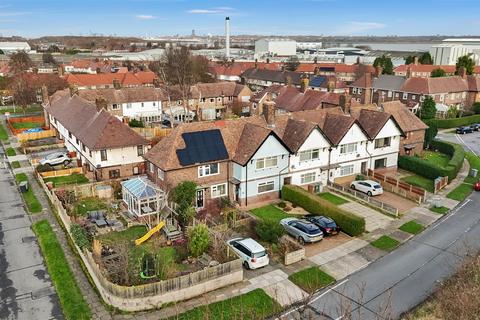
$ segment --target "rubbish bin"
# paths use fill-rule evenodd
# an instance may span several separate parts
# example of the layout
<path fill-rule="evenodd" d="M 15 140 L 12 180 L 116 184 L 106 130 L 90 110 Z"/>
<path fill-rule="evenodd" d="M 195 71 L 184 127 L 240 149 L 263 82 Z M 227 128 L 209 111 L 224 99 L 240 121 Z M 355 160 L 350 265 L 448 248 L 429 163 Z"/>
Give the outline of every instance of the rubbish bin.
<path fill-rule="evenodd" d="M 442 198 L 437 196 L 436 196 L 432 198 L 432 202 L 433 206 L 437 208 L 442 207 Z"/>
<path fill-rule="evenodd" d="M 19 188 L 22 193 L 24 193 L 28 191 L 28 181 L 23 181 L 19 183 Z"/>
<path fill-rule="evenodd" d="M 470 174 L 470 176 L 475 177 L 477 177 L 478 173 L 478 170 L 476 169 L 471 169 Z"/>

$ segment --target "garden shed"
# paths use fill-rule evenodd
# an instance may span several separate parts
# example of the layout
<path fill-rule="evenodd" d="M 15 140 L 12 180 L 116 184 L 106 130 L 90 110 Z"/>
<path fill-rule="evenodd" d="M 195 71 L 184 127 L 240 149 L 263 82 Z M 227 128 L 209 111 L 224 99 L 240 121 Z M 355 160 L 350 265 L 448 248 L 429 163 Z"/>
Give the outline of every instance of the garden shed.
<path fill-rule="evenodd" d="M 165 192 L 160 189 L 145 177 L 138 177 L 122 182 L 122 198 L 127 207 L 129 213 L 134 216 L 139 217 L 143 217 L 155 214 L 159 214 L 162 209 L 163 209 L 165 201 Z"/>

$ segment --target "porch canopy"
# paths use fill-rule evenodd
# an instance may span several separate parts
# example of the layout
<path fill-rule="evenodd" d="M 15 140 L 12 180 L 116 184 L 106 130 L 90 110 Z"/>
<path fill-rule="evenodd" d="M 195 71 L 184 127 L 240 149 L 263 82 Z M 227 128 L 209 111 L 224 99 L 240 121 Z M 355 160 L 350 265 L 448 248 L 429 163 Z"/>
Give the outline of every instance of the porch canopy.
<path fill-rule="evenodd" d="M 122 196 L 123 200 L 127 206 L 129 213 L 138 217 L 159 213 L 162 208 L 162 204 L 165 200 L 165 192 L 160 189 L 147 178 L 145 177 L 138 177 L 122 182 Z"/>

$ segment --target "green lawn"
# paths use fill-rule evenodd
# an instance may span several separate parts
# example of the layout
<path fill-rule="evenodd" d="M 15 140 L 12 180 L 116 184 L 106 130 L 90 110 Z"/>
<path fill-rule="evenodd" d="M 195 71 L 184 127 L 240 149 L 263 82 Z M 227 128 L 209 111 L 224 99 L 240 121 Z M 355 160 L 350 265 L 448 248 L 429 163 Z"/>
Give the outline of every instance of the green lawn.
<path fill-rule="evenodd" d="M 250 292 L 228 299 L 203 306 L 198 307 L 177 316 L 170 318 L 172 320 L 176 319 L 189 320 L 219 319 L 226 320 L 235 320 L 239 319 L 248 320 L 257 320 L 269 318 L 269 317 L 282 310 L 282 307 L 261 289 L 256 289 Z"/>
<path fill-rule="evenodd" d="M 11 123 L 13 128 L 18 129 L 28 129 L 42 127 L 43 125 L 43 123 L 35 122 L 14 122 L 12 123 Z"/>
<path fill-rule="evenodd" d="M 322 193 L 318 194 L 319 197 L 330 202 L 335 205 L 341 205 L 349 202 L 349 201 L 345 199 L 328 192 L 324 192 L 326 193 Z"/>
<path fill-rule="evenodd" d="M 91 311 L 76 283 L 72 272 L 69 267 L 67 260 L 54 232 L 49 224 L 45 219 L 33 224 L 32 228 L 37 236 L 39 244 L 45 260 L 50 277 L 56 289 L 62 308 L 62 310 L 66 318 L 72 320 L 77 319 L 81 320 L 91 319 Z"/>
<path fill-rule="evenodd" d="M 466 154 L 466 158 L 468 161 L 470 165 L 471 169 L 476 169 L 479 171 L 479 175 L 477 177 L 473 177 L 469 176 L 465 178 L 464 182 L 467 183 L 473 184 L 480 180 L 480 157 L 478 156 L 477 156 L 471 152 L 467 152 Z"/>
<path fill-rule="evenodd" d="M 399 245 L 399 241 L 396 240 L 388 236 L 384 235 L 378 239 L 370 243 L 373 246 L 379 249 L 386 251 L 390 251 L 392 250 Z"/>
<path fill-rule="evenodd" d="M 413 220 L 412 220 L 408 222 L 399 227 L 399 229 L 405 232 L 407 232 L 411 234 L 417 234 L 421 232 L 424 228 L 422 225 Z"/>
<path fill-rule="evenodd" d="M 13 107 L 10 108 L 0 109 L 0 112 L 3 114 L 7 112 L 8 112 L 12 114 L 23 114 L 24 112 L 24 111 L 21 107 L 17 107 L 16 106 L 15 111 Z M 43 107 L 39 105 L 32 105 L 28 107 L 27 107 L 25 111 L 25 113 L 30 113 L 43 111 Z"/>
<path fill-rule="evenodd" d="M 33 191 L 29 185 L 28 191 L 24 193 L 21 193 L 22 197 L 23 197 L 26 204 L 29 212 L 32 213 L 38 213 L 42 211 L 42 205 L 41 205 Z M 28 181 L 27 175 L 24 173 L 20 173 L 15 175 L 16 180 L 17 184 L 23 181 Z"/>
<path fill-rule="evenodd" d="M 466 196 L 467 198 L 473 190 L 473 186 L 470 184 L 463 183 L 457 187 L 447 194 L 447 198 L 453 199 L 454 200 L 461 201 L 465 200 Z"/>
<path fill-rule="evenodd" d="M 0 140 L 4 141 L 8 141 L 8 134 L 5 127 L 4 126 L 0 124 Z"/>
<path fill-rule="evenodd" d="M 89 181 L 87 177 L 83 174 L 75 173 L 72 174 L 67 176 L 54 177 L 44 178 L 44 182 L 53 182 L 54 186 L 64 185 L 71 184 L 77 184 L 88 183 Z"/>
<path fill-rule="evenodd" d="M 430 179 L 415 175 L 405 177 L 401 178 L 402 181 L 409 184 L 422 188 L 426 190 L 431 193 L 435 192 L 434 191 L 434 181 Z"/>
<path fill-rule="evenodd" d="M 305 291 L 311 294 L 324 287 L 336 281 L 334 278 L 321 270 L 317 267 L 314 266 L 300 271 L 293 274 L 287 278 Z"/>
<path fill-rule="evenodd" d="M 88 211 L 101 210 L 103 210 L 107 209 L 107 205 L 104 201 L 99 198 L 95 197 L 89 197 L 81 200 L 76 203 L 75 206 L 74 210 L 77 215 L 84 216 L 86 215 Z"/>
<path fill-rule="evenodd" d="M 267 205 L 267 206 L 259 208 L 253 209 L 251 211 L 254 215 L 265 221 L 270 220 L 277 221 L 278 223 L 281 219 L 290 217 L 290 215 L 289 215 L 280 209 L 272 205 Z"/>
<path fill-rule="evenodd" d="M 449 160 L 450 162 L 450 158 L 448 155 L 438 152 L 428 151 L 424 151 L 422 158 L 425 160 L 441 167 L 447 167 Z"/>
<path fill-rule="evenodd" d="M 6 149 L 6 152 L 7 156 L 12 157 L 12 156 L 16 156 L 16 152 L 14 148 L 10 147 Z"/>
<path fill-rule="evenodd" d="M 447 208 L 442 206 L 440 207 L 436 207 L 434 206 L 430 208 L 430 212 L 431 211 L 435 213 L 442 214 L 442 215 L 447 213 L 450 210 Z"/>
<path fill-rule="evenodd" d="M 20 168 L 21 166 L 19 162 L 20 161 L 14 161 L 11 163 L 11 167 L 14 169 Z"/>
<path fill-rule="evenodd" d="M 139 238 L 144 235 L 147 231 L 147 230 L 146 226 L 142 225 L 136 225 L 138 226 L 133 226 L 123 231 L 117 232 L 111 232 L 101 236 L 100 237 L 102 241 L 107 243 L 109 242 L 113 243 L 117 243 L 121 241 L 133 241 L 138 238 Z"/>

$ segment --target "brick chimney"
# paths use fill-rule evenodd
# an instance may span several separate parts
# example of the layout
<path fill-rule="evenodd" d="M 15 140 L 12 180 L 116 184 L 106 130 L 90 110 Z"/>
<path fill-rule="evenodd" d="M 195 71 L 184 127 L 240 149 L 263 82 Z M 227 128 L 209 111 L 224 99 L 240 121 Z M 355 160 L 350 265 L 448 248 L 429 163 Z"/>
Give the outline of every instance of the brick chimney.
<path fill-rule="evenodd" d="M 314 74 L 318 76 L 319 74 L 320 76 L 320 69 L 317 65 L 314 69 Z"/>
<path fill-rule="evenodd" d="M 69 88 L 70 96 L 73 97 L 74 95 L 78 95 L 78 87 L 75 85 L 70 85 Z"/>
<path fill-rule="evenodd" d="M 365 80 L 365 88 L 363 88 L 363 103 L 367 104 L 371 103 L 372 99 L 372 73 L 368 72 L 364 74 Z"/>
<path fill-rule="evenodd" d="M 415 65 L 419 65 L 419 59 L 417 55 L 416 57 L 415 55 L 413 64 Z"/>
<path fill-rule="evenodd" d="M 49 105 L 49 96 L 47 87 L 44 84 L 41 88 L 42 98 L 43 105 Z"/>
<path fill-rule="evenodd" d="M 377 66 L 376 68 L 375 66 L 375 77 L 379 77 L 382 73 L 383 72 L 383 68 L 381 66 Z"/>
<path fill-rule="evenodd" d="M 102 97 L 100 98 L 96 98 L 95 101 L 96 107 L 98 112 L 99 112 L 103 109 L 107 110 L 107 106 L 108 104 L 106 99 Z"/>
<path fill-rule="evenodd" d="M 328 92 L 334 92 L 336 85 L 335 86 L 336 82 L 335 79 L 329 78 L 327 84 L 327 88 Z"/>
<path fill-rule="evenodd" d="M 407 78 L 411 78 L 412 76 L 411 66 L 409 65 L 407 65 L 407 69 L 406 76 Z"/>
<path fill-rule="evenodd" d="M 309 80 L 308 75 L 304 74 L 305 75 L 302 75 L 300 82 L 300 90 L 303 94 L 304 93 L 307 91 L 309 84 Z"/>
<path fill-rule="evenodd" d="M 285 78 L 285 85 L 289 86 L 292 85 L 292 80 L 291 76 L 287 75 Z"/>
<path fill-rule="evenodd" d="M 467 72 L 466 70 L 463 66 L 459 68 L 458 75 L 464 79 L 468 78 L 467 77 Z"/>
<path fill-rule="evenodd" d="M 119 80 L 118 79 L 114 79 L 113 82 L 113 86 L 115 90 L 120 90 L 121 88 L 121 84 Z"/>
<path fill-rule="evenodd" d="M 267 124 L 268 127 L 274 127 L 275 125 L 275 113 L 276 105 L 274 101 L 268 100 L 269 101 L 265 101 L 263 105 L 263 115 Z"/>
<path fill-rule="evenodd" d="M 341 108 L 345 114 L 349 114 L 350 113 L 351 105 L 351 100 L 349 95 L 344 93 L 345 94 L 340 95 L 339 100 L 339 104 Z"/>
<path fill-rule="evenodd" d="M 155 88 L 159 88 L 161 84 L 160 79 L 157 77 L 156 76 L 153 80 L 153 85 Z"/>

